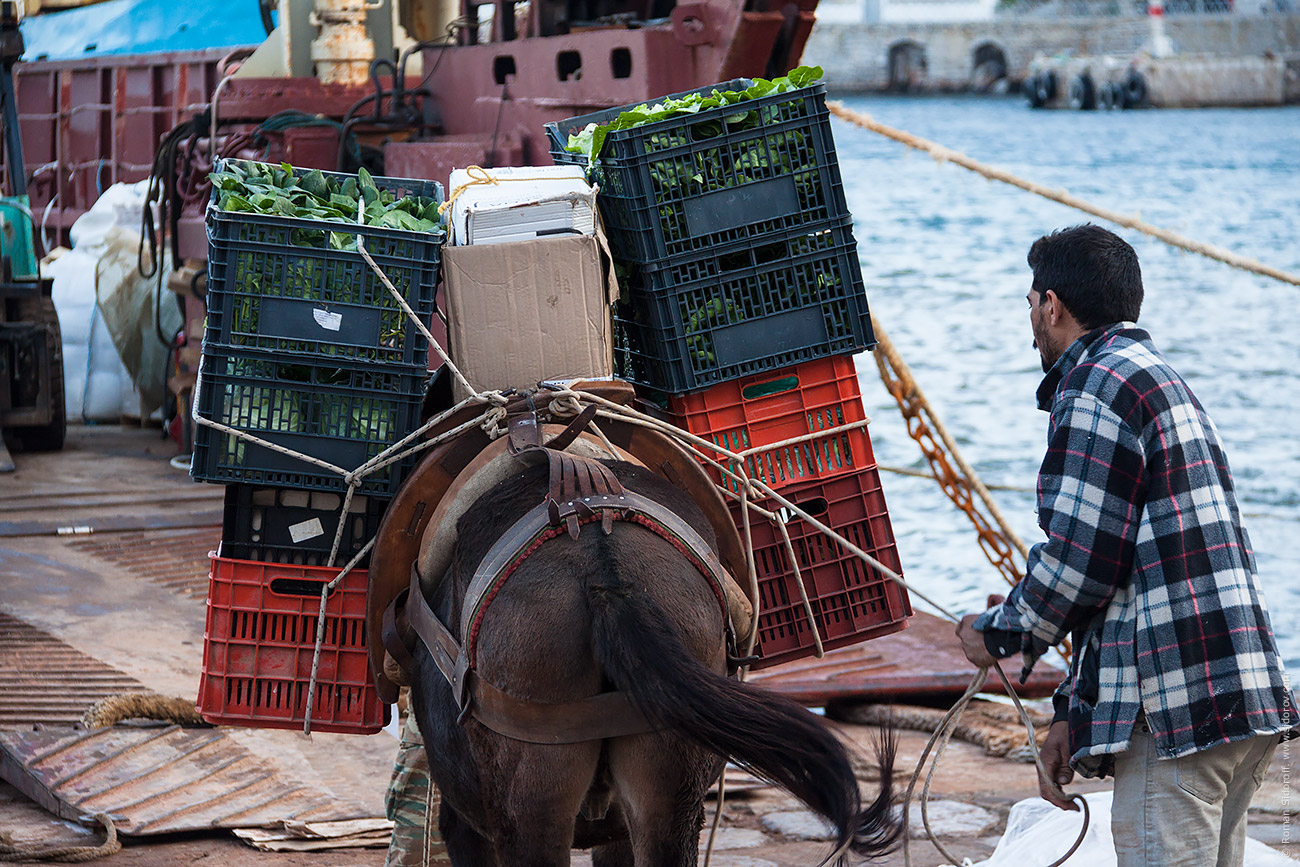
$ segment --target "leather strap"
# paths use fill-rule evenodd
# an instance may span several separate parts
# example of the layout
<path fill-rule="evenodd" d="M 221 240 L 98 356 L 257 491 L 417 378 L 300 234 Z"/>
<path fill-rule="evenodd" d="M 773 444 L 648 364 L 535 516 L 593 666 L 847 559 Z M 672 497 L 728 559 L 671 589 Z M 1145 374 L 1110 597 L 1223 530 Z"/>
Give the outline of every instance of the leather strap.
<path fill-rule="evenodd" d="M 584 431 L 597 414 L 597 405 L 591 404 L 585 407 L 567 426 L 562 432 L 546 443 L 546 447 L 558 451 L 563 451 Z"/>
<path fill-rule="evenodd" d="M 395 628 L 385 632 L 386 645 L 391 637 L 409 660 L 409 651 L 396 632 L 404 611 L 410 628 L 430 652 L 439 669 L 450 685 L 463 717 L 467 709 L 483 725 L 504 736 L 531 743 L 552 744 L 574 743 L 650 732 L 656 729 L 631 703 L 625 692 L 606 692 L 570 702 L 554 703 L 523 700 L 506 693 L 468 669 L 466 655 L 430 607 L 421 592 L 418 573 L 412 568 L 411 586 L 396 597 L 386 613 L 385 620 Z"/>
<path fill-rule="evenodd" d="M 478 566 L 467 588 L 462 611 L 460 634 L 465 642 L 466 655 L 473 665 L 478 627 L 491 600 L 518 564 L 548 538 L 548 532 L 554 528 L 548 502 L 536 506 L 513 524 L 489 550 Z M 730 625 L 725 588 L 725 572 L 718 558 L 702 537 L 687 523 L 668 508 L 635 492 L 625 491 L 616 499 L 617 511 L 607 512 L 614 519 L 638 523 L 669 541 L 691 560 L 709 582 L 730 629 Z"/>
<path fill-rule="evenodd" d="M 422 592 L 418 571 L 413 567 L 411 571 L 411 581 L 405 600 L 394 600 L 395 605 L 403 604 L 411 628 L 429 650 L 438 668 L 451 687 L 458 708 L 464 713 L 469 695 L 469 661 L 464 649 L 431 609 Z"/>

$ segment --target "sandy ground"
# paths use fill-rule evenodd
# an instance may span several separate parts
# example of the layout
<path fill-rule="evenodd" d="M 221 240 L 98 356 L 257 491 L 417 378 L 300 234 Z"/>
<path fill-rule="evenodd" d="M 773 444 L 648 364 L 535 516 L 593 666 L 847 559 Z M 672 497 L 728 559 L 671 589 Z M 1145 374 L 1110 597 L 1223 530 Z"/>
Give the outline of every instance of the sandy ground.
<path fill-rule="evenodd" d="M 152 429 L 73 427 L 66 452 L 58 455 L 15 455 L 20 471 L 0 481 L 0 504 L 29 494 L 67 495 L 69 491 L 153 492 L 157 507 L 136 504 L 71 513 L 38 511 L 0 513 L 0 528 L 10 527 L 0 539 L 0 610 L 24 619 L 164 694 L 195 696 L 201 662 L 204 610 L 203 595 L 177 593 L 69 545 L 68 538 L 41 529 L 65 521 L 134 517 L 147 525 L 154 514 L 174 522 L 180 513 L 210 514 L 221 505 L 217 486 L 196 485 L 166 462 L 176 451 Z M 244 744 L 289 778 L 309 783 L 379 815 L 396 745 L 390 735 L 354 736 L 229 729 Z M 1037 792 L 1033 766 L 986 757 L 976 746 L 955 742 L 945 755 L 933 784 L 931 798 L 972 804 L 990 811 L 992 820 L 983 830 L 943 838 L 942 843 L 956 859 L 988 857 L 1004 827 L 1010 805 Z M 712 864 L 722 867 L 758 867 L 817 864 L 829 851 L 828 843 L 796 839 L 764 828 L 763 816 L 802 809 L 792 798 L 769 788 L 728 799 Z M 101 863 L 153 867 L 186 864 L 231 865 L 382 865 L 383 850 L 349 850 L 307 853 L 260 853 L 225 832 L 127 840 L 122 851 Z M 1284 811 L 1294 805 L 1286 780 L 1297 748 L 1280 750 L 1252 813 L 1251 835 L 1273 845 L 1292 836 Z M 0 789 L 0 829 L 13 832 L 16 839 L 72 837 L 67 828 L 6 786 Z M 926 734 L 901 732 L 897 783 L 902 788 L 925 744 Z M 865 725 L 834 724 L 848 740 L 867 753 L 876 732 Z M 918 840 L 911 845 L 914 865 L 937 865 L 944 861 L 930 842 Z M 1092 792 L 1107 786 L 1089 781 L 1074 788 Z M 904 865 L 900 851 L 878 863 Z M 1300 856 L 1299 844 L 1278 845 L 1293 857 Z M 872 797 L 878 783 L 864 780 L 864 793 Z M 35 522 L 26 532 L 13 530 L 23 520 Z M 577 854 L 574 864 L 589 864 L 586 854 Z"/>

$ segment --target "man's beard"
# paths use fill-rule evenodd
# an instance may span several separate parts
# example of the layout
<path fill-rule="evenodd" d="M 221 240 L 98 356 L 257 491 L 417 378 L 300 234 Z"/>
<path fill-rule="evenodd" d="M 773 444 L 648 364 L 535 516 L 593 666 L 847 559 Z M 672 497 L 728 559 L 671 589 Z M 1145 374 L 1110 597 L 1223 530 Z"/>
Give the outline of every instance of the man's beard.
<path fill-rule="evenodd" d="M 1042 369 L 1044 373 L 1049 372 L 1062 353 L 1055 347 L 1052 344 L 1045 334 L 1040 335 L 1035 328 L 1035 333 L 1033 343 L 1034 348 L 1039 351 Z"/>

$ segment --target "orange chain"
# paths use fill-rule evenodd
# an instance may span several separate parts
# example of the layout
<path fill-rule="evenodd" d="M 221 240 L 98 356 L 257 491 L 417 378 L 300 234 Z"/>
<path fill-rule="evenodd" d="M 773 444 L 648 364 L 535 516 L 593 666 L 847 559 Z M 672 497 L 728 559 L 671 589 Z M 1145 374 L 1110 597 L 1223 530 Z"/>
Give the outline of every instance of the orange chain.
<path fill-rule="evenodd" d="M 979 545 L 985 556 L 1012 587 L 1024 577 L 1023 563 L 1027 558 L 1028 548 L 1007 525 L 982 483 L 963 459 L 893 344 L 873 316 L 873 326 L 878 344 L 873 353 L 883 384 L 896 401 L 905 420 L 908 433 L 918 444 L 943 492 L 968 518 L 976 529 Z M 1060 645 L 1068 659 L 1070 646 L 1068 640 Z M 952 466 L 956 461 L 961 471 Z"/>

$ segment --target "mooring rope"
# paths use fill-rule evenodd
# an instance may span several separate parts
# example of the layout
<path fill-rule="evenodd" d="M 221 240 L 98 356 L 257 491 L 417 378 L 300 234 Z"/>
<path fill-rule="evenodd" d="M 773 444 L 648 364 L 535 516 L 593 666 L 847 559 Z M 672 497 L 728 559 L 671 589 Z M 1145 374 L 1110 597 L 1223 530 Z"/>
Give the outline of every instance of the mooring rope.
<path fill-rule="evenodd" d="M 826 104 L 831 113 L 857 126 L 929 154 L 938 162 L 951 162 L 991 180 L 997 180 L 1095 216 L 1106 221 L 1138 231 L 1172 246 L 1222 262 L 1232 267 L 1251 272 L 1300 287 L 1300 277 L 1214 245 L 1198 241 L 1143 221 L 1138 214 L 1127 214 L 1093 204 L 1062 189 L 1054 189 L 1021 178 L 1005 170 L 986 164 L 945 146 L 878 122 L 869 115 L 849 109 L 841 103 L 833 101 Z"/>

